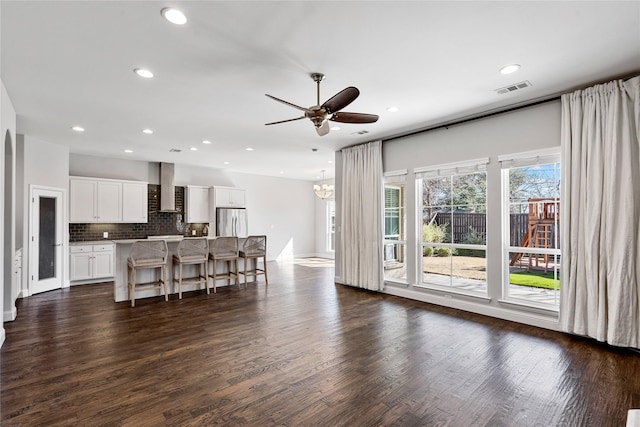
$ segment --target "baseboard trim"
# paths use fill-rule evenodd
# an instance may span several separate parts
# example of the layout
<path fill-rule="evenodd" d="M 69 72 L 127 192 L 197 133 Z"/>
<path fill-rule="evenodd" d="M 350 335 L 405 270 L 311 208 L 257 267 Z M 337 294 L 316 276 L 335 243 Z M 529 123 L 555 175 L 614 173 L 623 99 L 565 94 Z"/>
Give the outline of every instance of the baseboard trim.
<path fill-rule="evenodd" d="M 383 292 L 392 295 L 447 307 L 461 310 L 496 318 L 543 328 L 556 331 L 560 331 L 559 326 L 558 319 L 529 312 L 509 310 L 503 307 L 498 307 L 484 303 L 478 303 L 461 298 L 451 297 L 424 292 L 419 292 L 408 289 L 388 286 Z"/>
<path fill-rule="evenodd" d="M 15 320 L 17 316 L 17 309 L 14 305 L 10 311 L 4 311 L 3 316 L 3 321 L 6 322 L 10 322 Z"/>
<path fill-rule="evenodd" d="M 23 298 L 29 297 L 30 295 L 29 289 L 27 288 L 23 288 L 20 293 L 20 294 L 22 297 Z"/>
<path fill-rule="evenodd" d="M 5 340 L 5 332 L 4 328 L 0 326 L 0 346 L 1 348 Z"/>

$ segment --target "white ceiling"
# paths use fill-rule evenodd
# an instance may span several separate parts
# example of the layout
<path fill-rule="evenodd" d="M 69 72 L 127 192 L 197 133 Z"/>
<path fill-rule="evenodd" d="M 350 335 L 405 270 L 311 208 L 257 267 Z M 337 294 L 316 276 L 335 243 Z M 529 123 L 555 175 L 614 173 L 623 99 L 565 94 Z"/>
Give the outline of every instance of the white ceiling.
<path fill-rule="evenodd" d="M 52 143 L 68 145 L 71 153 L 199 165 L 257 174 L 314 180 L 322 168 L 333 176 L 333 151 L 349 145 L 397 135 L 477 113 L 540 98 L 640 71 L 640 2 L 513 2 L 285 1 L 281 2 L 213 1 L 5 1 L 0 2 L 1 30 L 1 75 L 18 116 L 18 132 Z M 379 114 L 379 122 L 366 125 L 340 124 L 341 130 L 320 138 L 308 119 L 272 126 L 263 123 L 301 116 L 299 111 L 263 96 L 267 93 L 305 107 L 316 105 L 316 86 L 308 75 L 320 71 L 327 76 L 321 87 L 322 102 L 349 85 L 357 86 L 362 94 L 344 110 Z M 185 26 L 172 25 L 161 17 L 160 10 L 167 6 L 179 7 L 189 19 Z M 532 87 L 499 96 L 493 90 L 525 80 L 531 81 Z M 512 62 L 523 65 L 517 73 L 503 76 L 497 69 Z M 133 68 L 149 68 L 157 77 L 147 80 L 134 75 Z M 87 129 L 81 135 L 69 129 L 75 124 Z M 143 127 L 155 130 L 153 136 L 140 133 Z M 386 112 L 388 106 L 400 107 L 397 113 Z M 169 153 L 170 148 L 182 149 L 182 153 Z M 352 135 L 366 129 L 367 135 Z M 213 142 L 203 146 L 203 138 Z"/>

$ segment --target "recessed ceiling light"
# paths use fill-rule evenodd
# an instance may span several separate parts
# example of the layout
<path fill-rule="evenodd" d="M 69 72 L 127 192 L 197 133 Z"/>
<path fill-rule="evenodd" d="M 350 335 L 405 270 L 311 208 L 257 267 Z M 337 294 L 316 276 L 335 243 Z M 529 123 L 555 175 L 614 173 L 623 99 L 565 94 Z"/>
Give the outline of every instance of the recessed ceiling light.
<path fill-rule="evenodd" d="M 191 147 L 190 150 L 192 151 L 196 151 L 199 149 L 196 147 Z"/>
<path fill-rule="evenodd" d="M 202 143 L 205 144 L 211 144 L 211 141 L 207 140 L 203 140 Z"/>
<path fill-rule="evenodd" d="M 149 70 L 136 68 L 135 70 L 134 68 L 134 73 L 135 73 L 139 76 L 145 78 L 153 78 L 154 76 L 154 74 L 150 71 Z"/>
<path fill-rule="evenodd" d="M 520 67 L 520 65 L 518 64 L 512 64 L 504 66 L 499 70 L 501 74 L 510 74 L 516 72 Z"/>
<path fill-rule="evenodd" d="M 254 148 L 250 147 L 248 147 L 244 150 L 249 151 L 254 151 Z"/>
<path fill-rule="evenodd" d="M 71 127 L 71 129 L 77 132 L 83 132 L 86 130 L 83 127 L 79 126 L 75 126 Z"/>
<path fill-rule="evenodd" d="M 147 134 L 153 134 L 153 130 L 149 129 L 142 129 L 142 133 Z"/>
<path fill-rule="evenodd" d="M 125 149 L 124 152 L 127 153 L 133 153 L 133 150 L 127 149 Z"/>
<path fill-rule="evenodd" d="M 280 171 L 279 174 L 284 174 L 284 171 Z"/>
<path fill-rule="evenodd" d="M 331 164 L 334 162 L 331 160 L 329 160 L 328 163 Z"/>
<path fill-rule="evenodd" d="M 228 165 L 231 163 L 228 161 L 224 161 L 223 163 L 224 165 Z"/>
<path fill-rule="evenodd" d="M 330 128 L 331 130 L 335 131 L 339 131 L 341 128 L 337 126 L 334 126 Z"/>
<path fill-rule="evenodd" d="M 316 179 L 320 179 L 321 177 L 320 176 L 316 176 Z"/>
<path fill-rule="evenodd" d="M 162 9 L 161 12 L 162 16 L 168 21 L 174 24 L 178 25 L 182 25 L 186 23 L 187 19 L 185 15 L 179 10 L 172 8 L 168 7 Z"/>
<path fill-rule="evenodd" d="M 399 111 L 399 108 L 395 106 L 391 106 L 387 108 L 386 111 L 389 112 L 393 113 Z"/>

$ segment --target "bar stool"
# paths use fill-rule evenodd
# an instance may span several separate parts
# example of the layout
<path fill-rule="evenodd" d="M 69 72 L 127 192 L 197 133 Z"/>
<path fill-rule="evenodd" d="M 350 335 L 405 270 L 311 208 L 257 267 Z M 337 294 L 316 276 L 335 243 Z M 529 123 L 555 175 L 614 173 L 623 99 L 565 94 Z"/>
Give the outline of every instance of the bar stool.
<path fill-rule="evenodd" d="M 265 279 L 265 283 L 268 287 L 268 284 L 266 254 L 266 235 L 256 235 L 254 236 L 248 236 L 243 244 L 243 248 L 239 253 L 239 257 L 244 260 L 244 272 L 239 272 L 244 275 L 245 289 L 247 285 L 247 276 L 254 276 L 257 282 L 257 275 L 264 275 Z M 247 268 L 250 259 L 254 259 L 254 268 L 249 270 Z M 258 269 L 258 258 L 262 258 L 263 264 L 263 269 Z"/>
<path fill-rule="evenodd" d="M 209 294 L 208 281 L 207 261 L 208 249 L 208 239 L 204 237 L 202 238 L 186 238 L 179 242 L 177 253 L 172 256 L 172 279 L 174 283 L 178 283 L 179 299 L 182 299 L 182 288 L 183 284 L 204 284 L 208 295 Z M 183 277 L 183 265 L 193 265 L 197 266 L 197 272 L 195 276 L 187 277 Z M 175 277 L 176 267 L 178 267 L 178 278 Z M 204 275 L 203 277 L 201 268 L 204 265 Z"/>
<path fill-rule="evenodd" d="M 235 279 L 236 284 L 240 290 L 240 285 L 238 279 L 238 237 L 217 237 L 211 242 L 210 247 L 209 259 L 212 265 L 212 276 L 214 293 L 216 293 L 216 286 L 217 280 L 223 279 L 227 279 L 227 285 L 231 286 L 231 279 Z M 217 273 L 217 262 L 225 262 L 227 271 L 220 274 Z M 232 272 L 231 266 L 233 262 L 235 264 L 235 268 Z"/>
<path fill-rule="evenodd" d="M 127 261 L 127 269 L 128 295 L 131 301 L 131 306 L 135 307 L 135 290 L 137 287 L 142 288 L 163 288 L 165 297 L 165 301 L 168 301 L 168 295 L 166 281 L 166 264 L 168 252 L 167 243 L 163 240 L 154 240 L 146 241 L 137 241 L 133 243 L 131 251 Z M 136 271 L 145 269 L 161 269 L 161 274 L 158 280 L 142 283 L 136 283 Z"/>

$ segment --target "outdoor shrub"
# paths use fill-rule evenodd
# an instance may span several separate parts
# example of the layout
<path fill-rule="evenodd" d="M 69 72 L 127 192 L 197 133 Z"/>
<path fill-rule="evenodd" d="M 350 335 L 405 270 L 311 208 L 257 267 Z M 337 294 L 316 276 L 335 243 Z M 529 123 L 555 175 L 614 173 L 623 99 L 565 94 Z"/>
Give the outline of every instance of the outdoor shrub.
<path fill-rule="evenodd" d="M 486 244 L 486 239 L 484 233 L 479 232 L 471 226 L 469 226 L 469 231 L 463 236 L 462 243 L 469 244 L 483 245 Z"/>
<path fill-rule="evenodd" d="M 426 242 L 440 243 L 444 242 L 446 225 L 440 226 L 434 223 L 429 224 L 423 224 L 423 241 Z"/>
<path fill-rule="evenodd" d="M 439 247 L 434 249 L 436 250 L 434 251 L 436 256 L 447 256 L 451 255 L 452 252 L 450 248 L 446 247 Z"/>
<path fill-rule="evenodd" d="M 484 233 L 479 232 L 471 226 L 469 226 L 469 231 L 463 236 L 462 243 L 469 244 L 482 245 L 486 244 L 486 237 Z M 484 250 L 465 249 L 460 251 L 460 255 L 466 256 L 479 257 L 484 257 Z M 464 253 L 461 252 L 464 251 Z"/>
<path fill-rule="evenodd" d="M 423 256 L 431 256 L 433 253 L 433 247 L 423 247 Z"/>

